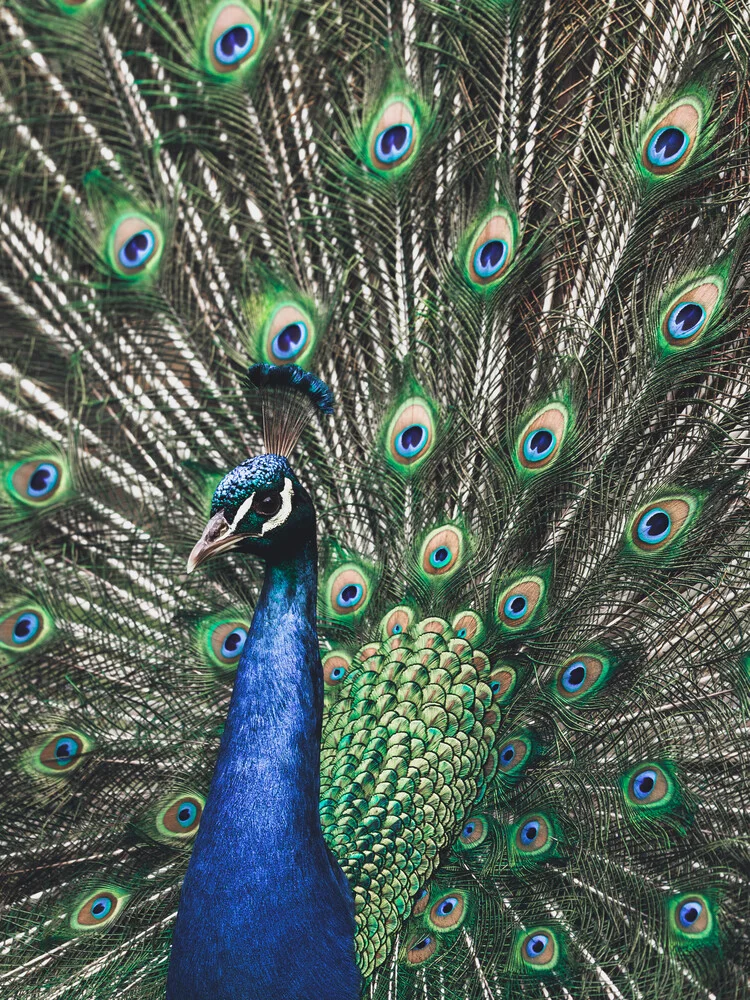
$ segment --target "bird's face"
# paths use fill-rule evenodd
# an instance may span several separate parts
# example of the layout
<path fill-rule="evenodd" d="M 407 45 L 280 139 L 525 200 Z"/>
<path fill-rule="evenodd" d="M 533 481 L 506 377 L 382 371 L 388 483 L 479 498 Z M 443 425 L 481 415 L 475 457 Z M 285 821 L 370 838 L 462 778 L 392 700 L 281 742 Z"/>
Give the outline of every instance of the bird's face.
<path fill-rule="evenodd" d="M 285 458 L 277 455 L 267 454 L 248 459 L 225 476 L 217 487 L 212 500 L 211 517 L 200 539 L 192 550 L 188 562 L 188 572 L 215 555 L 232 550 L 250 553 L 265 559 L 282 558 L 293 549 L 298 549 L 314 530 L 314 510 L 310 498 L 301 486 Z"/>

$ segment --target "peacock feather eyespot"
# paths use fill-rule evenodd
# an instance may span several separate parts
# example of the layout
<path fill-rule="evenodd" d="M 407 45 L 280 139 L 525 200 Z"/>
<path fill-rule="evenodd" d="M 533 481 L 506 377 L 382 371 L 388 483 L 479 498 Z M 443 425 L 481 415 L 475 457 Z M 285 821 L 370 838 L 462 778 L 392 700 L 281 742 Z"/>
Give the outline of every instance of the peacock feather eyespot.
<path fill-rule="evenodd" d="M 530 473 L 549 467 L 559 455 L 561 447 L 565 438 L 569 421 L 568 409 L 558 402 L 547 406 L 526 423 L 517 439 L 515 453 L 515 458 L 520 469 Z"/>
<path fill-rule="evenodd" d="M 467 253 L 465 265 L 467 279 L 477 288 L 490 288 L 498 283 L 506 274 L 514 259 L 516 238 L 516 224 L 512 215 L 506 209 L 497 209 L 484 218 L 474 230 Z"/>
<path fill-rule="evenodd" d="M 40 607 L 36 605 L 25 605 L 0 617 L 0 648 L 16 653 L 24 653 L 37 647 L 51 637 L 54 629 L 51 617 Z"/>
<path fill-rule="evenodd" d="M 483 641 L 485 634 L 485 628 L 484 623 L 480 615 L 475 612 L 470 610 L 456 612 L 451 622 L 451 626 L 458 638 L 463 638 L 475 646 Z"/>
<path fill-rule="evenodd" d="M 676 102 L 649 127 L 642 145 L 641 164 L 649 176 L 657 178 L 669 176 L 681 170 L 689 163 L 697 144 L 704 112 L 701 102 L 695 99 L 683 98 Z"/>
<path fill-rule="evenodd" d="M 686 494 L 682 496 L 665 498 L 656 503 L 647 504 L 636 514 L 631 523 L 630 537 L 636 549 L 641 552 L 648 553 L 656 552 L 672 544 L 687 527 L 694 517 L 699 505 L 694 497 Z"/>
<path fill-rule="evenodd" d="M 70 920 L 70 925 L 73 930 L 79 933 L 95 932 L 109 926 L 123 911 L 130 895 L 119 888 L 107 886 L 96 890 L 85 897 L 75 905 Z"/>
<path fill-rule="evenodd" d="M 206 34 L 204 54 L 207 69 L 216 76 L 226 78 L 236 77 L 245 71 L 256 62 L 261 49 L 262 31 L 257 15 L 248 7 L 240 3 L 232 2 L 220 5 L 209 19 Z"/>
<path fill-rule="evenodd" d="M 386 640 L 392 636 L 397 635 L 401 635 L 409 630 L 414 623 L 415 615 L 414 609 L 408 605 L 400 605 L 389 610 L 380 622 L 380 632 L 382 636 Z"/>
<path fill-rule="evenodd" d="M 433 450 L 435 442 L 435 421 L 431 410 L 425 400 L 413 396 L 400 405 L 389 423 L 387 437 L 388 459 L 399 469 L 404 472 L 410 472 L 419 467 Z"/>
<path fill-rule="evenodd" d="M 108 260 L 113 271 L 120 278 L 126 280 L 136 280 L 154 272 L 161 256 L 164 242 L 160 228 L 154 220 L 143 215 L 130 213 L 119 217 L 111 227 L 107 251 Z"/>
<path fill-rule="evenodd" d="M 222 669 L 232 669 L 237 665 L 244 649 L 250 627 L 247 621 L 235 619 L 223 619 L 218 622 L 214 620 L 204 623 L 205 633 L 205 650 L 209 663 Z"/>
<path fill-rule="evenodd" d="M 327 604 L 325 610 L 328 616 L 338 620 L 355 619 L 363 613 L 371 599 L 371 586 L 368 578 L 360 567 L 353 563 L 346 563 L 331 574 L 323 591 Z"/>
<path fill-rule="evenodd" d="M 467 894 L 459 890 L 451 890 L 442 894 L 429 909 L 426 919 L 431 928 L 439 933 L 458 929 L 464 921 L 468 913 L 468 899 Z"/>
<path fill-rule="evenodd" d="M 545 582 L 541 577 L 529 575 L 518 579 L 512 584 L 503 590 L 497 602 L 497 616 L 499 623 L 504 629 L 511 630 L 517 629 L 529 625 L 541 607 L 545 591 Z"/>
<path fill-rule="evenodd" d="M 368 132 L 367 155 L 370 167 L 383 176 L 399 174 L 410 164 L 419 146 L 420 132 L 417 109 L 411 100 L 405 97 L 392 97 L 382 108 L 370 127 Z"/>
<path fill-rule="evenodd" d="M 590 654 L 582 654 L 571 659 L 557 670 L 554 689 L 555 694 L 567 701 L 571 702 L 580 700 L 603 684 L 610 672 L 611 663 L 607 657 Z"/>
<path fill-rule="evenodd" d="M 29 765 L 35 773 L 50 777 L 55 777 L 71 773 L 85 760 L 86 754 L 93 748 L 93 743 L 85 735 L 74 729 L 68 729 L 48 735 L 29 753 L 27 760 Z"/>
<path fill-rule="evenodd" d="M 345 680 L 351 668 L 351 660 L 348 655 L 339 650 L 336 650 L 325 654 L 322 658 L 323 673 L 324 683 L 327 688 L 336 688 Z"/>
<path fill-rule="evenodd" d="M 668 905 L 670 928 L 674 940 L 684 946 L 701 946 L 716 940 L 717 930 L 713 902 L 703 893 L 682 893 L 670 898 Z"/>
<path fill-rule="evenodd" d="M 296 302 L 284 301 L 276 304 L 260 325 L 259 350 L 265 361 L 275 365 L 300 364 L 304 365 L 312 355 L 316 341 L 316 324 L 312 317 L 312 312 Z"/>
<path fill-rule="evenodd" d="M 414 902 L 412 906 L 412 916 L 419 916 L 425 912 L 429 903 L 430 891 L 428 886 L 422 886 L 415 895 Z"/>
<path fill-rule="evenodd" d="M 194 836 L 198 829 L 205 804 L 204 797 L 193 793 L 181 795 L 172 799 L 163 806 L 156 815 L 156 822 L 157 832 L 163 837 L 171 839 L 188 839 Z"/>
<path fill-rule="evenodd" d="M 684 288 L 680 294 L 672 298 L 662 311 L 659 329 L 659 338 L 663 349 L 670 352 L 680 351 L 699 342 L 704 336 L 723 293 L 724 279 L 717 275 L 710 275 Z"/>
<path fill-rule="evenodd" d="M 427 577 L 449 577 L 461 567 L 464 545 L 463 533 L 459 529 L 451 525 L 447 525 L 431 530 L 422 543 L 420 554 L 420 568 Z"/>
<path fill-rule="evenodd" d="M 520 737 L 507 741 L 501 745 L 498 755 L 498 770 L 505 775 L 513 775 L 518 774 L 530 758 L 532 747 L 530 740 Z"/>
<path fill-rule="evenodd" d="M 421 965 L 433 957 L 436 953 L 438 945 L 437 935 L 433 934 L 420 933 L 406 948 L 404 954 L 404 958 L 407 964 L 414 966 Z"/>
<path fill-rule="evenodd" d="M 510 827 L 508 832 L 509 854 L 511 863 L 526 863 L 530 861 L 536 863 L 545 859 L 554 852 L 558 837 L 552 818 L 540 812 L 525 815 L 519 819 Z"/>
<path fill-rule="evenodd" d="M 501 705 L 507 702 L 512 695 L 516 685 L 517 679 L 517 674 L 514 667 L 507 665 L 503 665 L 494 668 L 490 674 L 489 679 L 489 684 L 492 695 L 492 700 L 493 704 Z"/>
<path fill-rule="evenodd" d="M 555 933 L 550 927 L 534 927 L 519 937 L 517 947 L 521 966 L 528 971 L 537 972 L 549 972 L 558 964 L 560 954 L 559 942 Z"/>
<path fill-rule="evenodd" d="M 67 491 L 68 475 L 65 465 L 58 457 L 40 456 L 11 465 L 5 477 L 5 487 L 11 499 L 31 508 L 41 508 L 60 501 Z"/>
<path fill-rule="evenodd" d="M 488 818 L 482 815 L 473 815 L 466 820 L 458 838 L 456 846 L 462 849 L 469 850 L 475 849 L 485 842 L 489 834 L 490 828 L 490 822 Z"/>
<path fill-rule="evenodd" d="M 622 783 L 624 788 L 627 802 L 632 806 L 642 809 L 658 808 L 662 809 L 668 806 L 674 801 L 677 791 L 674 779 L 665 767 L 652 763 L 644 763 L 633 769 L 625 775 Z"/>

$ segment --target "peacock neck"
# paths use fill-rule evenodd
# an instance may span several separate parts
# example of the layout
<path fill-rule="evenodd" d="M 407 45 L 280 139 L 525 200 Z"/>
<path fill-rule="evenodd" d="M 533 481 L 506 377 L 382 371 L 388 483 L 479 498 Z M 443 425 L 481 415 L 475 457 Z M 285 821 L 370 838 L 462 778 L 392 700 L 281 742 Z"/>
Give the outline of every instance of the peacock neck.
<path fill-rule="evenodd" d="M 323 682 L 316 628 L 316 543 L 310 539 L 294 554 L 270 563 L 239 667 L 216 767 L 182 891 L 171 957 L 167 996 L 172 1000 L 273 997 L 303 1000 L 319 995 L 335 1000 L 352 1000 L 359 995 L 360 979 L 354 957 L 353 899 L 344 875 L 325 845 L 319 822 L 319 761 L 323 698 Z"/>

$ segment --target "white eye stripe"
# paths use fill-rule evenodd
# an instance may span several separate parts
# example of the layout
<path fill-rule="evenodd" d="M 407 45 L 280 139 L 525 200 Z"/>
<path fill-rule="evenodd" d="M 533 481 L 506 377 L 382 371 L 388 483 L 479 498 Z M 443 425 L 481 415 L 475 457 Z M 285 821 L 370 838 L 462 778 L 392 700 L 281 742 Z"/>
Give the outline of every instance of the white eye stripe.
<path fill-rule="evenodd" d="M 283 489 L 281 493 L 282 504 L 280 509 L 274 516 L 264 523 L 261 530 L 261 535 L 265 534 L 286 521 L 292 509 L 293 488 L 291 480 L 285 477 Z"/>
<path fill-rule="evenodd" d="M 281 494 L 282 505 L 279 511 L 261 526 L 261 535 L 265 534 L 286 521 L 292 509 L 293 488 L 291 480 L 285 477 L 284 484 Z M 230 526 L 230 532 L 234 532 L 241 522 L 251 506 L 255 495 L 254 491 L 249 497 L 245 499 L 237 511 Z"/>
<path fill-rule="evenodd" d="M 240 505 L 230 526 L 230 531 L 234 531 L 252 505 L 255 493 L 254 492 Z"/>

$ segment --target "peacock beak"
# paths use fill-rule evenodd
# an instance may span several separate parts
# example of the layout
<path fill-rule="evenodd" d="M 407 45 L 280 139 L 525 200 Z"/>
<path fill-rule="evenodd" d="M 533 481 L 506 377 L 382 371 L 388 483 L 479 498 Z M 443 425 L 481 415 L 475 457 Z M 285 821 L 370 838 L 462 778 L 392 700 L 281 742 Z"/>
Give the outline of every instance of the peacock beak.
<path fill-rule="evenodd" d="M 231 526 L 220 509 L 209 521 L 201 537 L 191 552 L 187 564 L 187 573 L 191 574 L 196 567 L 219 553 L 231 550 L 240 544 L 245 535 L 241 533 L 233 533 Z"/>

